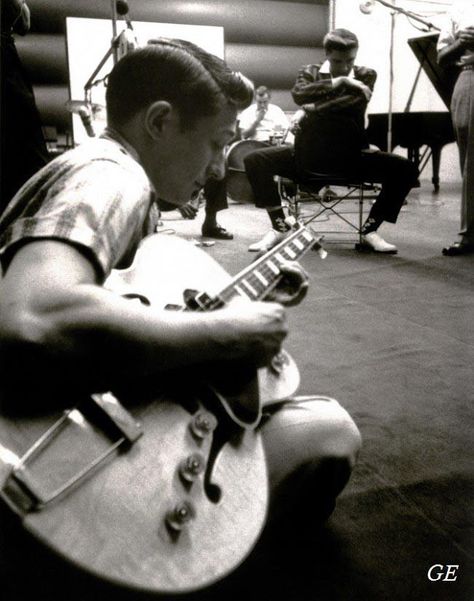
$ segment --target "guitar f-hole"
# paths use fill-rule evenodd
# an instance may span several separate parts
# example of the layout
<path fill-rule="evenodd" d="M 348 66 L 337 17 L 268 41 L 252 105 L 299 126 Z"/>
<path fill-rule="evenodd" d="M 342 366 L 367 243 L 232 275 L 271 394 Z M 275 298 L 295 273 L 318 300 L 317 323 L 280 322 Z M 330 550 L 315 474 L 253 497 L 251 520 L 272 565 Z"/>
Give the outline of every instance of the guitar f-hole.
<path fill-rule="evenodd" d="M 221 500 L 223 493 L 221 487 L 211 481 L 213 470 L 216 460 L 221 450 L 226 443 L 232 444 L 233 442 L 238 444 L 237 439 L 239 438 L 239 434 L 243 436 L 243 431 L 233 424 L 230 421 L 231 429 L 223 427 L 218 427 L 214 435 L 213 442 L 210 451 L 206 470 L 204 476 L 204 483 L 203 485 L 206 496 L 212 503 L 216 504 Z"/>
<path fill-rule="evenodd" d="M 137 300 L 142 304 L 145 306 L 151 306 L 151 303 L 149 299 L 145 296 L 141 294 L 137 293 L 127 293 L 122 295 L 122 297 L 131 300 Z"/>
<path fill-rule="evenodd" d="M 218 420 L 218 424 L 214 432 L 205 472 L 203 485 L 206 496 L 211 502 L 217 504 L 222 498 L 223 492 L 220 486 L 212 481 L 214 467 L 219 454 L 226 443 L 231 443 L 240 430 L 239 426 L 233 423 L 223 411 Z"/>
<path fill-rule="evenodd" d="M 211 481 L 213 469 L 218 455 L 228 438 L 224 435 L 220 423 L 214 432 L 213 440 L 211 446 L 204 476 L 203 488 L 207 497 L 212 503 L 216 504 L 222 499 L 222 490 L 220 486 Z"/>

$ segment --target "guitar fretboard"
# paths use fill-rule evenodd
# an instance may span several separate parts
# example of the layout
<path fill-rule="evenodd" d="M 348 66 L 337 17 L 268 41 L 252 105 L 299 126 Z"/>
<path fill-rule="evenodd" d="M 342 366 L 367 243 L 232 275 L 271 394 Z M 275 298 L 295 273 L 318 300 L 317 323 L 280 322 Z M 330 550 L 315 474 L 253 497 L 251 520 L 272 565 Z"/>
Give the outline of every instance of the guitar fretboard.
<path fill-rule="evenodd" d="M 233 298 L 237 296 L 244 297 L 254 301 L 261 300 L 275 287 L 282 276 L 280 266 L 285 262 L 297 260 L 302 256 L 312 247 L 318 244 L 318 240 L 304 227 L 300 227 L 259 259 L 237 274 L 229 285 L 213 298 L 209 298 L 201 310 L 211 310 L 228 303 Z"/>

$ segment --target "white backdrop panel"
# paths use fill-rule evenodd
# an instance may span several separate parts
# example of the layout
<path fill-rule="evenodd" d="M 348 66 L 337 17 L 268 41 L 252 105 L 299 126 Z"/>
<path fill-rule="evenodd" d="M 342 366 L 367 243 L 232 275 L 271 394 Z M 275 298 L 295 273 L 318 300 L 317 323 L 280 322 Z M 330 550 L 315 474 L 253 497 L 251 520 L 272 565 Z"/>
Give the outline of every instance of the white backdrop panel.
<path fill-rule="evenodd" d="M 112 34 L 112 25 L 111 20 L 67 17 L 66 22 L 66 37 L 69 75 L 70 99 L 81 101 L 85 98 L 84 86 L 87 82 L 111 46 Z M 157 37 L 178 38 L 192 42 L 200 46 L 207 51 L 219 57 L 224 59 L 224 28 L 215 26 L 206 26 L 145 22 L 133 22 L 133 26 L 139 46 L 145 46 L 149 40 Z M 101 83 L 92 88 L 91 98 L 92 102 L 103 107 L 94 111 L 92 126 L 97 135 L 105 126 L 105 86 Z M 83 142 L 88 136 L 80 118 L 77 114 L 73 114 L 73 135 L 75 145 Z M 99 80 L 107 75 L 113 67 L 113 60 L 111 55 L 94 79 Z M 120 34 L 127 26 L 123 21 L 118 21 L 116 33 Z"/>

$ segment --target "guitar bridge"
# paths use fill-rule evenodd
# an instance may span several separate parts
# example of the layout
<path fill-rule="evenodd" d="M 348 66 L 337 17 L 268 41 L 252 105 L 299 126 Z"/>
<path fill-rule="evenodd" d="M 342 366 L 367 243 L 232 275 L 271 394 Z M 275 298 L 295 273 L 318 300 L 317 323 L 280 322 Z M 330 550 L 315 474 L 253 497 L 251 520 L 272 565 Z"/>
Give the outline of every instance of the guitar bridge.
<path fill-rule="evenodd" d="M 93 395 L 78 407 L 66 411 L 25 453 L 11 471 L 0 494 L 7 504 L 17 513 L 22 514 L 40 509 L 68 492 L 99 467 L 110 456 L 121 447 L 131 446 L 142 434 L 141 427 L 111 393 Z M 84 461 L 83 457 L 88 454 L 92 455 Z"/>

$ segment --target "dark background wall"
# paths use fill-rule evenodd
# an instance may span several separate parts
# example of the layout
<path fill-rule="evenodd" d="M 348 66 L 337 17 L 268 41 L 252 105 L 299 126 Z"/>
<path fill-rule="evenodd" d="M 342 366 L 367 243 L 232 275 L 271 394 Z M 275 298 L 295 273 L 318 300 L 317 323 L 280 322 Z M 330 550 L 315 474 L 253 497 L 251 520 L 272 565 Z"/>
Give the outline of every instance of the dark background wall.
<path fill-rule="evenodd" d="M 289 91 L 292 87 L 297 69 L 303 64 L 319 60 L 322 55 L 322 39 L 328 28 L 328 0 L 206 0 L 198 1 L 176 0 L 129 0 L 129 15 L 132 20 L 202 25 L 224 26 L 226 60 L 231 67 L 242 71 L 258 85 L 266 85 L 273 90 L 273 101 L 287 111 L 296 110 Z M 29 72 L 44 125 L 56 126 L 61 133 L 70 130 L 70 116 L 64 106 L 69 97 L 65 28 L 65 16 L 111 19 L 111 4 L 109 0 L 28 0 L 32 24 L 30 33 L 24 38 L 18 37 L 17 46 L 23 61 Z"/>

